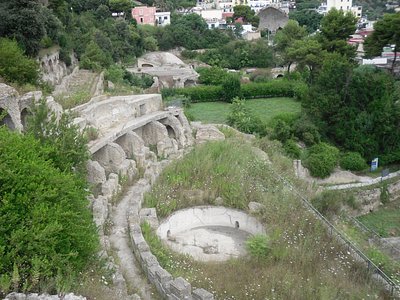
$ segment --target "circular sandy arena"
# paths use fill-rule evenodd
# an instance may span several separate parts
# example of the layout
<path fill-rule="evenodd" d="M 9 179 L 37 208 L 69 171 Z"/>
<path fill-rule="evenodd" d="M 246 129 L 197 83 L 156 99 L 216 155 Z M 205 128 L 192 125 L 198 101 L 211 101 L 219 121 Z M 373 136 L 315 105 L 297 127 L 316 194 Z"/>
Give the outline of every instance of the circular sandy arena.
<path fill-rule="evenodd" d="M 245 246 L 245 241 L 252 235 L 266 233 L 261 223 L 255 218 L 241 211 L 224 207 L 206 206 L 199 206 L 186 209 L 175 212 L 162 222 L 157 231 L 157 235 L 173 250 L 177 252 L 190 255 L 195 259 L 201 261 L 222 261 L 238 257 L 246 253 Z"/>

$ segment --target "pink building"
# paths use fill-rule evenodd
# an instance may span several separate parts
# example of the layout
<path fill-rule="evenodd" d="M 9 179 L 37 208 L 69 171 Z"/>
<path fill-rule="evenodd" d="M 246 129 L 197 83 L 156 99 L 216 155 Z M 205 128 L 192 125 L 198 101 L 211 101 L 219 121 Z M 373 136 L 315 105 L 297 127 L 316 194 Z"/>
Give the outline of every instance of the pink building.
<path fill-rule="evenodd" d="M 154 7 L 139 6 L 132 9 L 132 17 L 136 20 L 138 24 L 144 24 L 155 25 L 155 18 L 156 8 Z"/>

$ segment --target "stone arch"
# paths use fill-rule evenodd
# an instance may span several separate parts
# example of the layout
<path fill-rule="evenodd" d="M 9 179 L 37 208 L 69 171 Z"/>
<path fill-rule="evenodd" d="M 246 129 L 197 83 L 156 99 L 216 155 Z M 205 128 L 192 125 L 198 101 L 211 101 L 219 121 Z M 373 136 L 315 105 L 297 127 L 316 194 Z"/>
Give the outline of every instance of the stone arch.
<path fill-rule="evenodd" d="M 169 138 L 171 138 L 176 139 L 176 135 L 174 129 L 169 125 L 164 125 L 166 126 Z"/>
<path fill-rule="evenodd" d="M 188 79 L 188 81 L 187 79 L 184 83 L 184 87 L 186 87 L 195 86 L 196 84 L 197 83 L 193 80 Z"/>
<path fill-rule="evenodd" d="M 186 139 L 184 131 L 184 129 L 178 118 L 171 116 L 160 120 L 159 122 L 165 126 L 167 130 L 168 136 L 170 138 L 174 139 L 178 142 L 178 146 L 179 148 L 183 148 L 184 147 L 186 143 Z"/>
<path fill-rule="evenodd" d="M 27 121 L 28 117 L 32 114 L 31 113 L 28 109 L 29 108 L 24 108 L 21 112 L 21 123 L 24 131 L 25 130 L 27 129 Z"/>
<path fill-rule="evenodd" d="M 277 74 L 276 78 L 281 78 L 285 76 L 282 74 Z"/>
<path fill-rule="evenodd" d="M 8 113 L 7 111 L 0 107 L 0 126 L 4 125 L 8 127 L 9 129 L 14 130 L 16 129 L 16 127 L 11 117 Z M 4 114 L 4 118 L 3 116 Z"/>
<path fill-rule="evenodd" d="M 146 67 L 144 68 L 149 67 L 153 68 L 155 66 L 149 63 L 143 63 L 141 67 Z"/>

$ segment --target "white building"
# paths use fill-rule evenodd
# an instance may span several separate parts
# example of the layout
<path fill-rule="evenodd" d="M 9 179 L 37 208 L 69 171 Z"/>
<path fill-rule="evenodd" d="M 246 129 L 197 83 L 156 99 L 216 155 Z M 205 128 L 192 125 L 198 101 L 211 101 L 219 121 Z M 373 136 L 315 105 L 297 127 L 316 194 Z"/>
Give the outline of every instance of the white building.
<path fill-rule="evenodd" d="M 223 10 L 219 9 L 210 9 L 206 10 L 202 9 L 194 10 L 193 11 L 193 12 L 199 15 L 205 20 L 207 24 L 209 29 L 219 28 L 223 28 L 226 27 L 226 21 L 223 17 L 222 12 L 223 14 Z"/>
<path fill-rule="evenodd" d="M 317 11 L 322 14 L 325 14 L 332 9 L 335 8 L 335 9 L 353 13 L 357 18 L 361 18 L 362 14 L 362 7 L 360 6 L 353 6 L 352 0 L 327 0 L 327 2 L 321 4 Z"/>
<path fill-rule="evenodd" d="M 154 16 L 156 23 L 157 26 L 165 26 L 170 24 L 170 20 L 171 20 L 170 16 L 170 12 L 156 12 Z"/>

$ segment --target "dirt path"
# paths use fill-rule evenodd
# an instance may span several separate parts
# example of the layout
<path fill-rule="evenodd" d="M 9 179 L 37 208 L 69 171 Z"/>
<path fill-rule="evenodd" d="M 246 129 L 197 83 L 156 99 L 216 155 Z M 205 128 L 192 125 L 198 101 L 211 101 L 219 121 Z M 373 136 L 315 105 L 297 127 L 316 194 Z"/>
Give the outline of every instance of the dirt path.
<path fill-rule="evenodd" d="M 130 187 L 121 200 L 113 209 L 111 217 L 113 224 L 113 228 L 110 237 L 111 248 L 115 254 L 116 262 L 120 269 L 120 270 L 124 277 L 126 283 L 128 295 L 134 295 L 130 298 L 135 299 L 135 294 L 137 294 L 141 298 L 136 297 L 138 299 L 152 300 L 157 298 L 156 293 L 153 288 L 148 282 L 137 261 L 130 246 L 130 242 L 128 230 L 127 213 L 129 209 L 130 202 L 141 193 L 140 188 L 137 184 Z"/>

